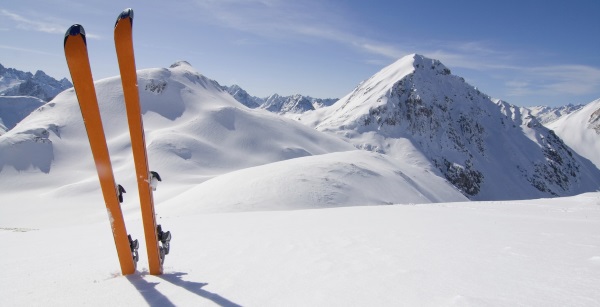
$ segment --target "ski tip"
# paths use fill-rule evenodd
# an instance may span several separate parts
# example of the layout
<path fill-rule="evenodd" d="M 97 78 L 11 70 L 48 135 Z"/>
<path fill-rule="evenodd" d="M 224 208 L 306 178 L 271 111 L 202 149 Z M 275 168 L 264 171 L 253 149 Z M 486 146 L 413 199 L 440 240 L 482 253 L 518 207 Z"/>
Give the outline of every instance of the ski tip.
<path fill-rule="evenodd" d="M 130 19 L 131 23 L 133 23 L 133 18 L 134 14 L 133 13 L 133 9 L 129 8 L 123 10 L 118 17 L 115 23 L 115 27 L 117 26 L 120 20 L 128 18 Z"/>
<path fill-rule="evenodd" d="M 73 36 L 81 35 L 83 39 L 85 44 L 86 44 L 86 36 L 85 31 L 82 25 L 78 24 L 74 24 L 66 31 L 64 40 L 64 44 L 65 46 L 68 38 L 68 37 Z"/>

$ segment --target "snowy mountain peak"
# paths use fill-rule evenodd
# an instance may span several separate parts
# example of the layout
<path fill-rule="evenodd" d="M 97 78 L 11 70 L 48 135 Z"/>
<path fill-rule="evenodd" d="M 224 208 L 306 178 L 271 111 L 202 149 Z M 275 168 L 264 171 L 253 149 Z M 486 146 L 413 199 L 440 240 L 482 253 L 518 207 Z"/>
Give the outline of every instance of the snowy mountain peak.
<path fill-rule="evenodd" d="M 450 70 L 438 61 L 414 54 L 400 59 L 363 82 L 352 92 L 330 107 L 308 113 L 302 117 L 302 122 L 315 126 L 319 130 L 335 134 L 349 139 L 356 147 L 393 155 L 401 159 L 420 156 L 433 165 L 444 177 L 472 199 L 509 199 L 569 195 L 597 189 L 600 184 L 600 172 L 566 146 L 553 132 L 542 126 L 529 110 L 513 106 L 505 102 L 495 102 L 459 77 L 451 74 Z M 507 187 L 508 191 L 497 187 Z"/>
<path fill-rule="evenodd" d="M 371 120 L 367 118 L 371 112 L 381 112 L 380 108 L 386 108 L 383 106 L 388 105 L 388 100 L 393 94 L 394 88 L 398 87 L 406 79 L 412 80 L 413 76 L 419 76 L 420 79 L 433 81 L 435 79 L 444 80 L 436 76 L 449 76 L 451 71 L 438 60 L 430 59 L 418 54 L 412 54 L 403 57 L 380 71 L 368 79 L 359 84 L 355 90 L 335 103 L 328 111 L 321 112 L 317 116 L 318 125 L 324 129 L 328 126 L 334 126 L 355 127 L 362 122 Z M 413 93 L 412 99 L 421 99 L 415 87 L 402 88 L 401 91 Z M 396 104 L 392 102 L 389 107 L 394 109 Z M 427 84 L 426 87 L 438 86 L 435 84 Z M 459 79 L 465 81 L 461 78 L 453 77 Z"/>
<path fill-rule="evenodd" d="M 377 85 L 381 82 L 386 82 L 388 86 L 400 80 L 409 74 L 414 73 L 416 69 L 423 73 L 448 75 L 452 72 L 438 60 L 428 58 L 422 55 L 416 54 L 411 54 L 401 58 L 383 69 L 365 82 L 373 86 Z"/>
<path fill-rule="evenodd" d="M 183 67 L 187 67 L 191 68 L 192 66 L 188 61 L 184 60 L 181 60 L 176 62 L 172 64 L 171 64 L 169 68 Z"/>

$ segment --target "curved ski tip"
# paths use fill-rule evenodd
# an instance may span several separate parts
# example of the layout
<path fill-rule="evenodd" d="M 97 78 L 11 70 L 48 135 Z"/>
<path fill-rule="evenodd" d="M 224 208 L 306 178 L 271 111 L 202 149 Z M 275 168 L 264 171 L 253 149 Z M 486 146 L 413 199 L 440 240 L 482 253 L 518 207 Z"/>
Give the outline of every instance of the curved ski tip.
<path fill-rule="evenodd" d="M 133 17 L 134 15 L 133 10 L 132 8 L 128 8 L 124 10 L 123 10 L 118 17 L 116 22 L 115 24 L 115 28 L 116 26 L 120 20 L 128 18 L 133 22 Z"/>
<path fill-rule="evenodd" d="M 78 24 L 74 24 L 66 31 L 64 40 L 64 44 L 66 44 L 67 38 L 70 36 L 74 36 L 81 35 L 83 38 L 85 44 L 86 40 L 85 35 L 86 37 L 85 31 L 82 25 Z"/>

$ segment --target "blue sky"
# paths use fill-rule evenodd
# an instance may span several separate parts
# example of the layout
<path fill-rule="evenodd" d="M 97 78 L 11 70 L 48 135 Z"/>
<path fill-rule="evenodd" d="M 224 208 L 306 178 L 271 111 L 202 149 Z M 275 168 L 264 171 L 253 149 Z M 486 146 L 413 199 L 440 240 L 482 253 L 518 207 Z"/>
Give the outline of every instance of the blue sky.
<path fill-rule="evenodd" d="M 114 21 L 123 8 L 132 7 L 135 13 L 134 42 L 138 69 L 168 66 L 177 60 L 188 60 L 200 73 L 225 85 L 237 84 L 255 96 L 303 94 L 323 98 L 339 98 L 352 91 L 357 84 L 404 55 L 417 53 L 440 60 L 457 75 L 490 96 L 521 106 L 544 105 L 556 106 L 571 103 L 587 103 L 600 97 L 600 0 L 547 1 L 519 0 L 485 1 L 459 0 L 419 1 L 237 0 L 122 1 L 102 0 L 71 1 L 65 0 L 19 0 L 0 3 L 0 64 L 26 71 L 42 70 L 56 78 L 69 77 L 62 46 L 64 33 L 71 24 L 80 23 L 86 28 L 91 65 L 95 80 L 116 75 L 118 71 L 112 36 Z"/>

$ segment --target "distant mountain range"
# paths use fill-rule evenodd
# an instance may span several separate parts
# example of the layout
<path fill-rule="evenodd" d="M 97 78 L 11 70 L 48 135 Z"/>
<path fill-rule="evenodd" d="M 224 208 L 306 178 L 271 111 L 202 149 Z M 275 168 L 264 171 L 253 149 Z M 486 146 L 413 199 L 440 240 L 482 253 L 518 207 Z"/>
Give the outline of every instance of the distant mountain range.
<path fill-rule="evenodd" d="M 282 96 L 275 94 L 265 98 L 261 98 L 253 96 L 237 85 L 231 86 L 222 86 L 222 88 L 234 97 L 237 101 L 250 108 L 264 109 L 277 114 L 298 114 L 332 105 L 334 103 L 339 99 L 327 99 L 315 98 L 299 94 L 288 96 Z"/>
<path fill-rule="evenodd" d="M 600 185 L 600 170 L 574 144 L 584 146 L 598 140 L 600 110 L 573 106 L 558 109 L 518 107 L 486 95 L 453 74 L 439 61 L 415 54 L 402 58 L 361 83 L 351 93 L 340 99 L 317 99 L 300 95 L 256 98 L 237 85 L 226 87 L 200 74 L 186 62 L 177 62 L 169 68 L 139 70 L 138 78 L 150 158 L 179 184 L 198 184 L 212 177 L 211 183 L 191 189 L 189 193 L 210 194 L 212 199 L 232 208 L 251 197 L 245 195 L 221 194 L 235 184 L 235 191 L 252 191 L 253 187 L 269 185 L 274 188 L 273 194 L 256 196 L 256 208 L 271 208 L 287 201 L 282 196 L 296 194 L 299 208 L 311 208 L 311 200 L 329 206 L 349 204 L 349 200 L 342 196 L 351 193 L 358 202 L 387 203 L 422 202 L 460 200 L 464 197 L 475 200 L 525 199 L 571 195 L 597 190 Z M 17 118 L 12 118 L 0 139 L 0 182 L 3 169 L 38 170 L 49 175 L 69 171 L 88 149 L 75 95 L 71 88 L 22 120 L 19 125 L 11 129 Z M 125 152 L 129 145 L 122 136 L 126 128 L 120 95 L 119 76 L 96 81 L 96 89 L 101 101 L 110 147 L 117 148 L 115 168 L 123 170 L 131 156 Z M 588 143 L 564 141 L 573 138 L 565 133 L 546 128 L 538 118 L 574 116 L 584 111 L 588 130 L 597 135 L 590 134 Z M 574 129 L 574 124 L 563 124 L 567 131 Z M 86 164 L 83 168 L 93 175 L 93 168 Z M 23 102 L 22 114 L 30 113 Z M 299 196 L 316 193 L 311 199 Z M 290 120 L 270 113 L 295 118 Z M 53 180 L 51 176 L 35 180 Z M 250 167 L 257 169 L 241 171 Z"/>
<path fill-rule="evenodd" d="M 73 86 L 71 82 L 65 78 L 61 80 L 57 80 L 49 76 L 39 69 L 35 74 L 29 72 L 25 72 L 12 68 L 6 68 L 0 64 L 0 96 L 26 96 L 35 97 L 47 102 L 51 100 L 61 92 Z"/>
<path fill-rule="evenodd" d="M 586 105 L 579 104 L 575 105 L 569 104 L 565 106 L 554 107 L 542 106 L 527 107 L 531 112 L 531 114 L 537 118 L 539 122 L 545 125 L 554 121 L 561 117 L 577 111 L 583 108 Z"/>
<path fill-rule="evenodd" d="M 61 92 L 73 86 L 65 77 L 59 81 L 49 76 L 42 71 L 38 70 L 35 74 L 29 72 L 25 72 L 12 68 L 6 68 L 0 64 L 0 135 L 11 129 L 31 112 L 52 99 Z"/>
<path fill-rule="evenodd" d="M 297 115 L 306 112 L 330 106 L 339 100 L 338 98 L 315 98 L 299 94 L 288 96 L 281 96 L 277 94 L 262 98 L 252 95 L 238 85 L 226 86 L 223 85 L 222 88 L 233 96 L 237 101 L 250 108 L 264 109 L 282 115 Z M 569 103 L 568 105 L 555 107 L 543 106 L 524 107 L 529 110 L 531 115 L 536 117 L 541 124 L 546 124 L 554 121 L 563 116 L 579 110 L 586 105 L 580 104 L 574 105 Z M 498 101 L 496 98 L 491 100 Z"/>

